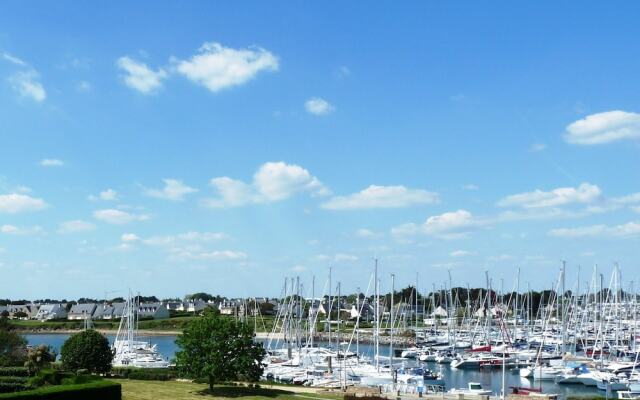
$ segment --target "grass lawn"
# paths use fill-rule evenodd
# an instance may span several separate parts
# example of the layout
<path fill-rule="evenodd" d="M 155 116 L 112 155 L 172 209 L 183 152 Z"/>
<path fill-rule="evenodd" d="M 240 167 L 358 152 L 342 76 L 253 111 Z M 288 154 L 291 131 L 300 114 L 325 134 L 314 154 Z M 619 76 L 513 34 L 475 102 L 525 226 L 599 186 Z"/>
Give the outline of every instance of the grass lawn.
<path fill-rule="evenodd" d="M 229 386 L 215 386 L 213 392 L 209 392 L 208 385 L 185 382 L 162 381 L 117 380 L 122 386 L 123 400 L 190 400 L 223 399 L 254 400 L 335 400 L 342 399 L 342 396 L 337 396 L 307 392 L 296 392 L 286 389 L 252 388 Z"/>

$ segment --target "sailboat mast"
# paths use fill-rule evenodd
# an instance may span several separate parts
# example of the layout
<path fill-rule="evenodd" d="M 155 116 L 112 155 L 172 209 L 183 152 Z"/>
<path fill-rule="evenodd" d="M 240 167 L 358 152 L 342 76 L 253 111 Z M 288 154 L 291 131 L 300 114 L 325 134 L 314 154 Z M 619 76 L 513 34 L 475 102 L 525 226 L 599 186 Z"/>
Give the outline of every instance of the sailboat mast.
<path fill-rule="evenodd" d="M 375 301 L 375 330 L 374 334 L 375 338 L 375 361 L 376 369 L 379 373 L 379 324 L 380 326 L 379 317 L 380 313 L 379 306 L 379 293 L 378 270 L 378 260 L 376 257 L 374 265 L 375 295 L 374 297 Z"/>
<path fill-rule="evenodd" d="M 328 313 L 328 337 L 329 347 L 330 349 L 332 344 L 331 325 L 331 313 L 333 304 L 332 303 L 332 266 L 330 266 L 329 269 L 329 282 Z"/>

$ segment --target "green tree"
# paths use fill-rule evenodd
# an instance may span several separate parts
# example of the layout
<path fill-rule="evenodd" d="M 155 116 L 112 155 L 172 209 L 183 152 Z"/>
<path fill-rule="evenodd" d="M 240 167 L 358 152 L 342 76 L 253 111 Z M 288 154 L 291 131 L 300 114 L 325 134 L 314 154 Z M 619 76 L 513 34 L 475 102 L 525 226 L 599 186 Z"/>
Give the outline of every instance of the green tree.
<path fill-rule="evenodd" d="M 75 334 L 65 341 L 61 349 L 61 358 L 63 366 L 66 370 L 74 371 L 85 369 L 93 373 L 101 373 L 108 372 L 111 368 L 111 363 L 113 355 L 107 338 L 95 330 L 86 330 Z"/>
<path fill-rule="evenodd" d="M 208 379 L 211 390 L 215 383 L 242 379 L 250 381 L 257 381 L 261 376 L 263 369 L 261 362 L 266 353 L 262 345 L 254 342 L 254 334 L 253 327 L 249 324 L 237 322 L 233 319 L 224 317 L 214 311 L 208 311 L 202 316 L 192 320 L 175 342 L 181 349 L 176 355 L 176 367 L 182 374 L 194 378 Z"/>
<path fill-rule="evenodd" d="M 51 362 L 55 362 L 56 355 L 49 345 L 47 346 L 43 344 L 42 345 L 28 349 L 25 364 L 31 375 L 35 375 L 39 371 L 44 368 L 49 366 Z"/>
<path fill-rule="evenodd" d="M 0 318 L 0 366 L 18 366 L 24 363 L 24 360 L 26 356 L 26 340 L 16 333 L 11 325 L 6 318 Z"/>

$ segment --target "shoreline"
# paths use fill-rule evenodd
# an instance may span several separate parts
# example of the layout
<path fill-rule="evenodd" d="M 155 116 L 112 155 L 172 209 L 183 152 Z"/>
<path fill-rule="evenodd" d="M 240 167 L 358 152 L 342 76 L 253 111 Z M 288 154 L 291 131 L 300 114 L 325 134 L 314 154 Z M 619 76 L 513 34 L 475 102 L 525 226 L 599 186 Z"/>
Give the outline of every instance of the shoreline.
<path fill-rule="evenodd" d="M 82 329 L 71 329 L 49 330 L 45 330 L 41 329 L 37 330 L 25 330 L 15 329 L 16 332 L 22 335 L 28 334 L 31 335 L 39 335 L 74 334 L 82 331 Z M 149 330 L 138 330 L 139 336 L 177 336 L 182 334 L 182 331 L 171 331 Z M 270 337 L 276 339 L 282 339 L 283 335 L 279 333 L 276 334 L 264 332 L 256 332 L 255 337 L 259 339 L 266 339 Z M 96 329 L 97 331 L 105 335 L 117 335 L 117 330 Z"/>
<path fill-rule="evenodd" d="M 74 334 L 82 331 L 82 329 L 71 329 L 49 330 L 23 330 L 17 329 L 14 331 L 22 335 L 28 334 L 33 335 L 39 335 L 62 334 Z M 138 330 L 138 334 L 141 336 L 176 336 L 182 334 L 182 331 L 169 331 L 147 330 Z M 97 329 L 96 331 L 105 335 L 116 335 L 118 330 L 113 330 Z"/>

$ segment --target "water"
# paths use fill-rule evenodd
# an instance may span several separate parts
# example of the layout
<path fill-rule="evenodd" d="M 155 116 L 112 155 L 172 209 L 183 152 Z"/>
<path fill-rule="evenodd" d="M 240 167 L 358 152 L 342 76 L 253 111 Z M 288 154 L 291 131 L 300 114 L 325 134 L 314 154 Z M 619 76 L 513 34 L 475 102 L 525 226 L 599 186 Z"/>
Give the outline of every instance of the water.
<path fill-rule="evenodd" d="M 498 369 L 478 371 L 474 370 L 460 370 L 452 369 L 447 365 L 441 365 L 434 363 L 421 363 L 414 361 L 406 361 L 408 365 L 423 364 L 427 368 L 440 372 L 444 378 L 447 389 L 456 388 L 466 388 L 468 382 L 478 382 L 495 393 L 500 393 L 502 385 L 502 370 Z M 562 396 L 577 394 L 596 394 L 598 389 L 582 385 L 557 385 L 552 381 L 542 381 L 542 391 L 549 393 L 556 393 Z M 149 341 L 157 346 L 159 352 L 164 358 L 173 359 L 178 348 L 175 342 L 176 336 L 140 336 L 140 340 Z M 63 343 L 71 335 L 67 334 L 28 334 L 24 336 L 30 345 L 37 345 L 42 344 L 49 345 L 59 353 Z M 505 378 L 507 387 L 515 386 L 540 388 L 540 382 L 520 377 L 517 370 L 511 371 L 507 370 Z M 374 345 L 362 344 L 359 347 L 360 353 L 369 357 L 373 357 L 375 353 Z M 380 347 L 381 355 L 388 355 L 388 348 Z M 116 335 L 107 335 L 108 340 L 112 343 Z M 355 352 L 355 345 L 350 349 Z M 325 346 L 326 343 L 319 343 Z"/>
<path fill-rule="evenodd" d="M 164 358 L 173 359 L 177 350 L 177 346 L 175 343 L 176 336 L 138 336 L 138 340 L 150 342 L 157 345 L 157 350 Z M 25 337 L 29 345 L 37 345 L 44 344 L 50 346 L 59 354 L 63 343 L 69 338 L 70 334 L 26 334 Z M 116 335 L 112 334 L 106 336 L 112 345 Z"/>

